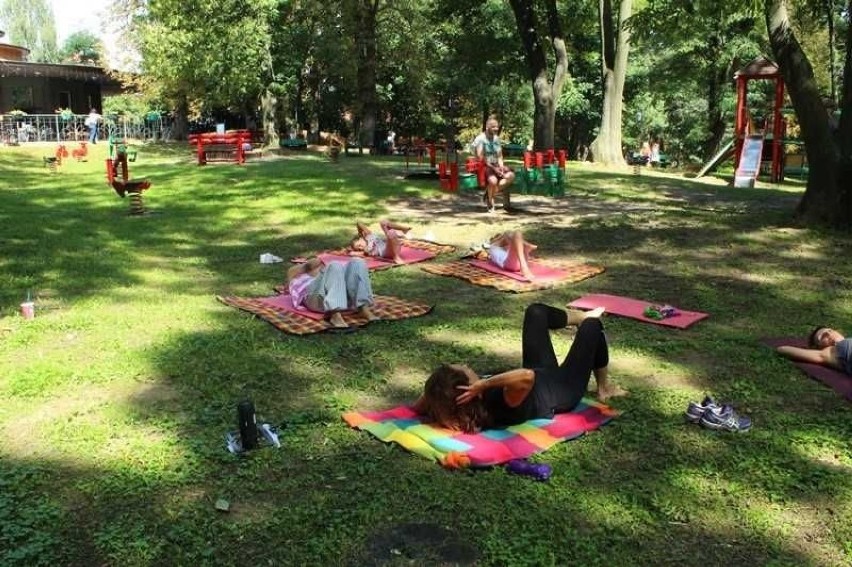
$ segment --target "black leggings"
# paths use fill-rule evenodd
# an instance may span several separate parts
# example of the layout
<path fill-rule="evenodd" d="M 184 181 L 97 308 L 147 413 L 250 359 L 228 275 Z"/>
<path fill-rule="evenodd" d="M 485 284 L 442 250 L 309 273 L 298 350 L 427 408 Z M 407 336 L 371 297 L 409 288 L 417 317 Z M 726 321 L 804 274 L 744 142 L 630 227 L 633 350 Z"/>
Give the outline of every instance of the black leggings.
<path fill-rule="evenodd" d="M 608 348 L 601 321 L 596 318 L 590 318 L 583 321 L 579 327 L 569 351 L 561 365 L 558 363 L 549 331 L 567 327 L 567 312 L 538 302 L 527 307 L 524 318 L 522 340 L 523 367 L 536 370 L 536 380 L 544 380 L 548 385 L 551 406 L 562 411 L 573 409 L 585 393 L 593 370 L 606 367 L 609 361 Z"/>

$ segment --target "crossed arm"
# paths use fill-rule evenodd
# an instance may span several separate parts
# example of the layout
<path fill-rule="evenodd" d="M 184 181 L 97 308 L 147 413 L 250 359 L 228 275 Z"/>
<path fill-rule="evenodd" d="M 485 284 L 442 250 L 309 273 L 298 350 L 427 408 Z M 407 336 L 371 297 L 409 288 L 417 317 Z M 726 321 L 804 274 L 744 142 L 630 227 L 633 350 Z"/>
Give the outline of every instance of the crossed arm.
<path fill-rule="evenodd" d="M 529 369 L 515 369 L 495 375 L 488 379 L 480 379 L 467 386 L 460 386 L 461 393 L 456 398 L 457 404 L 464 404 L 481 395 L 487 390 L 498 388 L 503 390 L 504 398 L 508 406 L 513 407 L 519 406 L 531 391 L 535 381 L 535 372 Z"/>

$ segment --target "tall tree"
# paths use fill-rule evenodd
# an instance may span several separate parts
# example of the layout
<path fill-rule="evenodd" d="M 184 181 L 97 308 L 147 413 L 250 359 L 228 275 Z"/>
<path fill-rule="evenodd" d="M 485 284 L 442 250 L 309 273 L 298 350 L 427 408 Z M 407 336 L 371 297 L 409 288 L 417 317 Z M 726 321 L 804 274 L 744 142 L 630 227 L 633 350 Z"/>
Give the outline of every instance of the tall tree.
<path fill-rule="evenodd" d="M 556 0 L 510 0 L 524 52 L 529 74 L 531 80 L 535 105 L 534 122 L 534 144 L 537 149 L 554 148 L 554 137 L 556 105 L 567 77 L 568 59 L 566 45 L 556 6 Z M 545 12 L 546 29 L 540 29 L 536 7 L 542 5 Z M 545 49 L 545 41 L 548 45 L 554 62 L 553 73 L 549 73 L 548 53 Z"/>
<path fill-rule="evenodd" d="M 828 112 L 814 77 L 813 68 L 793 31 L 789 17 L 787 0 L 765 0 L 765 18 L 772 51 L 781 71 L 799 121 L 810 170 L 806 190 L 797 208 L 797 214 L 804 222 L 823 223 L 847 229 L 852 225 L 852 165 L 852 25 L 847 28 L 844 81 L 841 93 L 840 120 L 836 128 L 830 122 Z M 847 14 L 852 13 L 852 0 L 847 0 Z"/>
<path fill-rule="evenodd" d="M 147 11 L 139 14 L 136 26 L 139 48 L 143 57 L 142 69 L 162 95 L 174 103 L 179 114 L 191 107 L 201 110 L 224 108 L 250 115 L 255 111 L 265 86 L 271 82 L 269 47 L 270 40 L 269 23 L 275 12 L 277 0 L 256 0 L 250 3 L 240 0 L 205 1 L 189 4 L 180 0 L 161 0 L 147 4 Z"/>
<path fill-rule="evenodd" d="M 647 83 L 639 87 L 657 99 L 663 99 L 668 113 L 673 121 L 682 126 L 681 138 L 696 139 L 688 151 L 709 159 L 716 152 L 725 134 L 730 128 L 729 119 L 731 112 L 726 99 L 732 91 L 734 73 L 743 65 L 761 53 L 765 39 L 757 32 L 755 24 L 756 12 L 751 5 L 735 0 L 718 0 L 714 2 L 695 2 L 691 0 L 652 0 L 628 21 L 634 43 L 647 63 Z M 700 120 L 689 107 L 694 107 L 700 102 L 705 109 Z"/>
<path fill-rule="evenodd" d="M 632 0 L 621 0 L 618 18 L 613 17 L 612 0 L 599 0 L 601 44 L 602 82 L 604 97 L 600 128 L 597 136 L 590 146 L 596 162 L 607 164 L 623 163 L 622 138 L 623 97 L 630 41 L 630 33 L 625 23 L 632 13 Z"/>
<path fill-rule="evenodd" d="M 355 40 L 355 56 L 357 72 L 357 91 L 356 114 L 358 122 L 359 143 L 361 148 L 375 146 L 375 134 L 378 106 L 378 99 L 376 87 L 377 71 L 377 27 L 379 12 L 382 6 L 381 0 L 357 0 L 343 3 L 351 9 L 349 20 L 353 24 L 352 33 Z"/>
<path fill-rule="evenodd" d="M 67 63 L 82 63 L 96 65 L 100 65 L 102 60 L 103 46 L 99 38 L 89 31 L 80 31 L 70 34 L 63 43 L 60 53 L 60 61 Z"/>
<path fill-rule="evenodd" d="M 4 0 L 0 14 L 10 43 L 25 47 L 30 50 L 29 61 L 55 63 L 59 61 L 55 21 L 53 11 L 46 0 Z"/>

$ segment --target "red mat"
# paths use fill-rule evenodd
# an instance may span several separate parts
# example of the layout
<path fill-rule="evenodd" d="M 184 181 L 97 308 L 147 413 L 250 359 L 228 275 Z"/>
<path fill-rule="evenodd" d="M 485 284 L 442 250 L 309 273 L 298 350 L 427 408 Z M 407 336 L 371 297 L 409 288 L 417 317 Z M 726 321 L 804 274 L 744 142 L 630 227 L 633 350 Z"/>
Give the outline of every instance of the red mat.
<path fill-rule="evenodd" d="M 582 297 L 570 303 L 568 306 L 579 309 L 593 309 L 597 307 L 604 307 L 607 313 L 618 315 L 654 324 L 684 329 L 709 316 L 705 313 L 688 311 L 678 309 L 679 315 L 661 320 L 653 319 L 645 316 L 644 312 L 647 307 L 657 305 L 650 302 L 612 295 L 602 294 L 591 294 Z"/>
<path fill-rule="evenodd" d="M 363 256 L 326 252 L 318 254 L 318 258 L 325 264 L 335 261 L 342 262 L 347 262 L 353 258 L 359 257 L 364 260 L 369 270 L 377 270 L 392 267 L 401 264 L 396 264 L 393 260 L 369 256 Z M 416 263 L 432 259 L 436 256 L 435 252 L 429 250 L 414 248 L 403 246 L 400 252 L 400 256 L 405 264 Z"/>
<path fill-rule="evenodd" d="M 549 282 L 555 282 L 569 278 L 570 274 L 569 270 L 543 264 L 535 260 L 530 260 L 528 262 L 530 269 L 536 277 L 534 281 Z M 518 281 L 525 282 L 529 281 L 519 272 L 512 271 L 501 268 L 489 260 L 472 259 L 469 264 L 477 267 Z"/>
<path fill-rule="evenodd" d="M 798 367 L 806 374 L 812 378 L 828 386 L 851 402 L 852 400 L 852 377 L 840 371 L 833 368 L 820 365 L 790 360 L 794 365 Z M 799 337 L 783 337 L 781 338 L 767 338 L 761 339 L 762 343 L 774 349 L 780 346 L 792 346 L 802 348 L 807 348 L 807 341 Z"/>
<path fill-rule="evenodd" d="M 405 262 L 405 264 L 397 264 L 390 260 L 371 257 L 363 257 L 369 270 L 380 270 L 402 265 L 422 262 L 433 258 L 438 255 L 455 252 L 456 246 L 415 239 L 404 239 L 400 255 Z M 305 263 L 310 256 L 317 256 L 325 263 L 332 261 L 346 262 L 353 257 L 361 257 L 349 254 L 349 250 L 345 248 L 321 251 L 291 258 L 291 263 Z"/>
<path fill-rule="evenodd" d="M 325 315 L 324 313 L 312 311 L 307 309 L 298 308 L 294 306 L 290 295 L 278 295 L 273 297 L 257 298 L 258 303 L 262 304 L 274 309 L 290 312 L 315 320 L 323 320 Z"/>
<path fill-rule="evenodd" d="M 217 296 L 218 300 L 225 304 L 254 314 L 282 331 L 297 335 L 302 335 L 335 330 L 329 322 L 322 319 L 316 319 L 313 312 L 293 309 L 291 302 L 289 310 L 283 297 L 250 298 L 233 296 Z M 372 311 L 384 321 L 398 320 L 426 315 L 432 310 L 432 306 L 391 296 L 376 295 Z M 371 322 L 356 312 L 342 312 L 343 318 L 350 327 L 361 327 Z"/>

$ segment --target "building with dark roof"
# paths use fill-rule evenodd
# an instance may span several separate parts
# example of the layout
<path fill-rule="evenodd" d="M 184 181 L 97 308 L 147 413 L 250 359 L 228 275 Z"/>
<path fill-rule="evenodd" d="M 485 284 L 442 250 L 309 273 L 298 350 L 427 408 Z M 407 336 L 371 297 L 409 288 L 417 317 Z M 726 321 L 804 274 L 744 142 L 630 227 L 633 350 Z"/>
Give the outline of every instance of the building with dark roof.
<path fill-rule="evenodd" d="M 121 93 L 121 84 L 101 67 L 90 65 L 33 63 L 28 61 L 29 49 L 5 43 L 0 43 L 0 115 L 16 109 L 31 114 L 52 114 L 58 109 L 69 109 L 76 114 L 87 114 L 91 108 L 102 109 L 103 96 Z M 0 31 L 0 39 L 4 36 L 4 32 Z"/>

